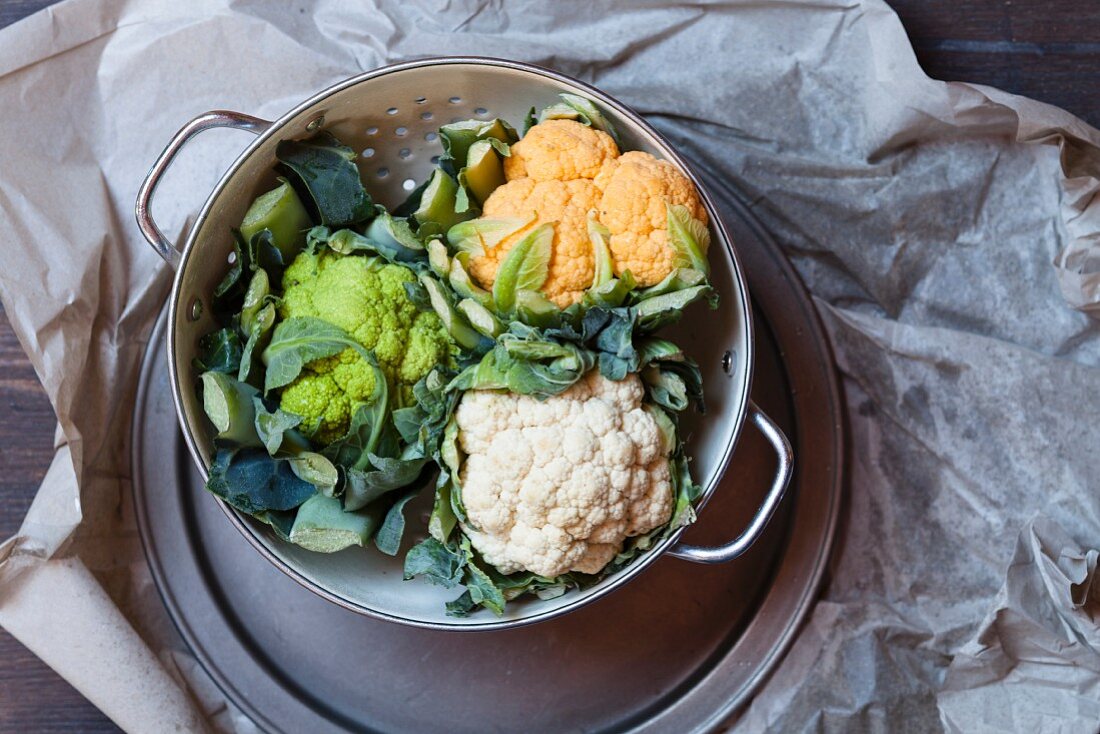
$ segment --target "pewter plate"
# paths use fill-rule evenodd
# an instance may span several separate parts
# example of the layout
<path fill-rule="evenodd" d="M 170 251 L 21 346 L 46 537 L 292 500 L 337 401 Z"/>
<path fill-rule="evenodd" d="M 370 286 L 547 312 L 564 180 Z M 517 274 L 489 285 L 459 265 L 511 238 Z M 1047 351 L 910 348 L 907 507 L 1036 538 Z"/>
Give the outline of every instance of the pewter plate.
<path fill-rule="evenodd" d="M 305 590 L 255 552 L 206 493 L 183 444 L 174 412 L 164 347 L 165 314 L 158 321 L 145 359 L 133 427 L 133 489 L 141 535 L 156 583 L 172 618 L 193 652 L 225 694 L 263 729 L 273 732 L 512 732 L 708 731 L 732 720 L 782 656 L 814 600 L 830 550 L 842 496 L 843 422 L 835 372 L 826 338 L 798 279 L 775 245 L 728 186 L 708 180 L 741 255 L 754 299 L 758 350 L 752 397 L 792 439 L 798 468 L 787 498 L 761 540 L 743 557 L 726 565 L 702 566 L 663 557 L 625 588 L 561 618 L 513 630 L 475 633 L 418 629 L 357 615 Z M 755 431 L 743 433 L 725 482 L 739 491 L 718 491 L 684 540 L 700 544 L 723 542 L 751 516 L 774 471 L 773 453 Z M 697 308 L 686 318 L 707 319 L 707 311 Z"/>

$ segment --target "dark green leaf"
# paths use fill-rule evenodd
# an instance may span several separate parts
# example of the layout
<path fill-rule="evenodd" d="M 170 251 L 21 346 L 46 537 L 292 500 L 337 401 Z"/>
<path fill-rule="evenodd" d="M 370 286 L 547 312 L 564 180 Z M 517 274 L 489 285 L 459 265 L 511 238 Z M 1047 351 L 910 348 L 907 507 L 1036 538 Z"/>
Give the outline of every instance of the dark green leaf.
<path fill-rule="evenodd" d="M 599 370 L 606 378 L 617 381 L 624 379 L 628 373 L 637 371 L 639 364 L 639 356 L 633 345 L 634 315 L 632 311 L 627 309 L 615 309 L 609 313 L 610 317 L 607 323 L 598 333 L 595 339 L 595 345 L 599 353 Z"/>
<path fill-rule="evenodd" d="M 472 558 L 472 549 L 468 538 L 462 537 L 461 546 L 467 555 L 466 571 L 463 581 L 471 597 L 472 603 L 488 608 L 498 616 L 502 615 L 506 602 L 501 589 L 494 583 L 492 579 Z"/>
<path fill-rule="evenodd" d="M 468 616 L 471 611 L 476 608 L 477 604 L 473 600 L 471 592 L 467 589 L 457 598 L 445 604 L 445 609 L 448 616 L 460 618 Z"/>
<path fill-rule="evenodd" d="M 198 345 L 198 354 L 193 363 L 193 368 L 198 372 L 212 371 L 233 374 L 239 371 L 242 360 L 242 345 L 236 330 L 230 329 L 221 329 L 209 333 L 200 338 Z"/>
<path fill-rule="evenodd" d="M 418 480 L 429 460 L 425 458 L 394 458 L 382 457 L 370 454 L 370 462 L 373 468 L 367 470 L 347 469 L 344 499 L 346 509 L 353 510 L 364 507 L 390 492 L 412 484 Z"/>
<path fill-rule="evenodd" d="M 464 582 L 474 604 L 484 606 L 498 616 L 502 615 L 506 602 L 500 589 L 496 587 L 486 573 L 480 567 L 470 562 L 467 567 L 467 573 Z"/>
<path fill-rule="evenodd" d="M 450 372 L 436 367 L 412 387 L 416 405 L 393 411 L 393 423 L 407 444 L 417 445 L 419 454 L 423 456 L 433 456 L 437 451 L 446 426 L 460 396 L 457 392 L 446 390 L 447 386 L 453 376 Z"/>
<path fill-rule="evenodd" d="M 281 284 L 284 270 L 286 265 L 282 253 L 276 246 L 271 231 L 266 229 L 255 233 L 247 243 L 252 272 L 258 272 L 259 268 L 266 272 L 269 282 L 273 284 Z"/>
<path fill-rule="evenodd" d="M 485 570 L 494 583 L 501 591 L 505 599 L 509 601 L 528 593 L 537 594 L 540 599 L 546 599 L 555 598 L 564 593 L 567 589 L 579 586 L 572 573 L 553 578 L 543 577 L 530 572 L 518 572 L 507 575 L 501 574 L 496 568 L 486 565 Z"/>
<path fill-rule="evenodd" d="M 466 561 L 466 554 L 459 548 L 450 548 L 434 538 L 429 537 L 415 546 L 406 554 L 404 566 L 404 578 L 408 580 L 422 575 L 434 584 L 452 588 L 461 582 Z"/>
<path fill-rule="evenodd" d="M 416 487 L 407 491 L 397 498 L 387 511 L 384 522 L 378 530 L 374 538 L 375 544 L 379 551 L 391 556 L 395 556 L 399 550 L 404 532 L 406 523 L 404 516 L 404 510 L 409 501 L 419 494 L 420 488 Z"/>
<path fill-rule="evenodd" d="M 286 511 L 299 506 L 316 493 L 316 488 L 311 484 L 297 477 L 285 460 L 272 458 L 265 450 L 248 448 L 237 452 L 224 449 L 218 451 L 206 486 L 208 490 L 226 500 L 229 504 L 245 513 L 252 514 L 269 510 Z"/>
<path fill-rule="evenodd" d="M 253 515 L 256 519 L 269 525 L 274 531 L 277 537 L 286 542 L 290 542 L 290 534 L 296 515 L 296 511 L 281 511 L 267 510 L 269 511 L 258 512 Z"/>
<path fill-rule="evenodd" d="M 423 415 L 417 406 L 410 406 L 394 410 L 391 414 L 394 426 L 401 436 L 404 441 L 411 444 L 416 443 L 420 437 L 420 428 L 422 424 Z"/>
<path fill-rule="evenodd" d="M 340 227 L 362 223 L 374 215 L 373 203 L 362 184 L 358 168 L 354 162 L 356 155 L 352 149 L 342 144 L 328 132 L 321 132 L 310 139 L 294 141 L 282 140 L 276 148 L 276 155 L 284 171 L 299 193 L 304 193 L 302 199 L 312 211 L 316 220 L 325 226 Z"/>
<path fill-rule="evenodd" d="M 432 303 L 424 286 L 419 282 L 405 282 L 404 287 L 408 300 L 421 311 L 433 311 Z"/>

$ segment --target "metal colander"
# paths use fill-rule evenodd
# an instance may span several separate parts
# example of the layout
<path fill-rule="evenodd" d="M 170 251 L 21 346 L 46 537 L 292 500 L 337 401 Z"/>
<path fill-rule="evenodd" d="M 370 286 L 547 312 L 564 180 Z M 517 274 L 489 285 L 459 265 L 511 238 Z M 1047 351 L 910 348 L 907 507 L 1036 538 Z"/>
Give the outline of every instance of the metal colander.
<path fill-rule="evenodd" d="M 280 140 L 306 137 L 324 128 L 355 149 L 364 184 L 375 199 L 392 208 L 429 175 L 441 152 L 437 128 L 451 121 L 500 117 L 518 125 L 531 107 L 541 108 L 557 101 L 559 93 L 568 92 L 592 99 L 618 129 L 624 150 L 642 150 L 675 163 L 698 187 L 711 222 L 711 281 L 722 297 L 717 312 L 693 311 L 676 327 L 675 339 L 701 364 L 708 405 L 706 417 L 688 417 L 683 424 L 696 480 L 704 486 L 703 503 L 716 491 L 738 492 L 736 472 L 726 471 L 742 426 L 749 417 L 775 448 L 778 458 L 774 482 L 748 528 L 730 528 L 734 541 L 711 549 L 678 544 L 679 532 L 641 556 L 634 564 L 589 588 L 551 600 L 523 599 L 510 603 L 502 619 L 482 612 L 460 620 L 445 616 L 443 604 L 457 594 L 420 581 L 403 581 L 401 559 L 355 548 L 332 555 L 312 553 L 278 540 L 267 527 L 222 505 L 228 518 L 267 559 L 312 591 L 353 611 L 402 623 L 441 629 L 500 629 L 558 616 L 597 598 L 625 583 L 664 553 L 695 562 L 726 562 L 742 554 L 762 531 L 782 497 L 792 472 L 791 449 L 781 431 L 749 401 L 754 351 L 748 296 L 736 254 L 712 201 L 690 169 L 662 137 L 639 116 L 601 91 L 550 70 L 506 60 L 462 57 L 425 59 L 386 67 L 352 78 L 313 96 L 274 122 L 224 110 L 203 114 L 183 127 L 160 155 L 140 189 L 136 209 L 138 225 L 155 250 L 177 270 L 171 296 L 168 336 L 170 375 L 179 422 L 190 453 L 205 476 L 212 454 L 211 438 L 196 390 L 192 363 L 199 338 L 216 327 L 207 301 L 224 273 L 233 248 L 229 228 L 238 226 L 254 198 L 275 185 L 275 147 Z M 157 184 L 177 153 L 195 134 L 214 127 L 244 129 L 259 135 L 226 172 L 205 203 L 180 253 L 158 228 L 149 209 Z M 405 547 L 425 537 L 414 514 Z M 426 513 L 432 504 L 427 496 L 420 510 Z"/>

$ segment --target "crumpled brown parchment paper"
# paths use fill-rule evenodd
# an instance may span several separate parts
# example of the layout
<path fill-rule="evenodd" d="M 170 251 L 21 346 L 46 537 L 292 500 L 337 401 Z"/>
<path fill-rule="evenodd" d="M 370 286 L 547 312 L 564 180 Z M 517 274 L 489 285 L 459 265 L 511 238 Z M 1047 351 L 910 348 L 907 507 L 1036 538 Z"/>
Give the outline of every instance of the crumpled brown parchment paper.
<path fill-rule="evenodd" d="M 69 0 L 0 32 L 0 249 L 0 298 L 58 414 L 57 454 L 21 531 L 0 548 L 0 622 L 128 731 L 249 730 L 251 725 L 223 701 L 175 635 L 151 584 L 130 514 L 127 438 L 141 351 L 171 275 L 141 239 L 131 217 L 136 188 L 150 163 L 179 125 L 208 108 L 229 108 L 273 118 L 321 87 L 383 63 L 442 53 L 504 56 L 549 65 L 602 87 L 646 114 L 697 163 L 730 179 L 783 246 L 814 295 L 843 373 L 851 430 L 850 495 L 828 586 L 791 651 L 733 728 L 739 731 L 919 731 L 1085 731 L 1100 726 L 1100 631 L 1096 569 L 1100 535 L 1099 328 L 1084 312 L 1100 312 L 1100 133 L 1061 110 L 985 87 L 929 80 L 919 68 L 896 16 L 880 1 L 622 4 L 464 1 L 291 6 L 248 0 L 116 2 Z M 246 139 L 229 133 L 203 136 L 175 166 L 157 198 L 157 219 L 175 237 Z"/>

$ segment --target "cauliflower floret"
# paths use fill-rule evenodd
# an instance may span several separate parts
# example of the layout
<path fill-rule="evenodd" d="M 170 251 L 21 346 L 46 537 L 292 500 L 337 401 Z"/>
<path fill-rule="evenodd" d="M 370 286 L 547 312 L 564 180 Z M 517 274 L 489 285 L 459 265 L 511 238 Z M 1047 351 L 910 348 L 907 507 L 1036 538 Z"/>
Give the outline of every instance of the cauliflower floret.
<path fill-rule="evenodd" d="M 663 450 L 659 426 L 642 405 L 644 390 L 636 374 L 622 381 L 610 381 L 594 370 L 564 393 L 541 402 L 529 397 L 494 391 L 466 392 L 456 410 L 460 447 L 467 456 L 459 476 L 468 521 L 462 527 L 484 559 L 505 574 L 525 570 L 551 578 L 570 571 L 598 573 L 622 548 L 626 538 L 653 530 L 669 521 L 674 506 L 668 457 Z M 531 420 L 533 405 L 543 406 L 537 424 Z"/>
<path fill-rule="evenodd" d="M 604 163 L 593 184 L 602 192 L 597 216 L 610 233 L 609 246 L 614 260 L 616 275 L 629 269 L 641 286 L 657 284 L 673 270 L 674 254 L 668 243 L 666 206 L 684 205 L 693 217 L 707 224 L 706 211 L 691 181 L 670 163 L 639 151 L 632 151 Z"/>
<path fill-rule="evenodd" d="M 537 225 L 556 221 L 549 275 L 541 291 L 561 309 L 579 301 L 590 286 L 595 268 L 587 224 L 590 209 L 610 233 L 609 244 L 617 276 L 630 269 L 640 286 L 655 285 L 674 270 L 674 252 L 668 244 L 667 206 L 684 205 L 693 217 L 707 223 L 707 214 L 693 185 L 674 165 L 637 150 L 620 155 L 615 142 L 605 133 L 572 120 L 548 120 L 532 127 L 512 148 L 504 163 L 506 184 L 500 186 L 486 199 L 482 218 L 535 218 L 527 227 L 507 237 L 483 256 L 470 259 L 470 274 L 484 287 L 493 285 L 498 268 L 514 244 Z"/>
<path fill-rule="evenodd" d="M 381 265 L 365 257 L 339 255 L 326 249 L 321 254 L 302 252 L 286 270 L 283 279 L 284 294 L 279 313 L 281 318 L 316 317 L 339 327 L 363 346 L 374 351 L 391 389 L 391 399 L 397 404 L 411 401 L 411 386 L 437 364 L 449 362 L 453 346 L 442 323 L 434 313 L 420 312 L 407 298 L 403 285 L 416 279 L 409 269 L 394 265 Z M 307 364 L 298 378 L 282 390 L 280 404 L 284 410 L 303 416 L 307 421 L 320 420 L 317 439 L 329 443 L 346 432 L 353 405 L 369 399 L 374 389 L 374 372 L 357 352 L 350 348 Z"/>
<path fill-rule="evenodd" d="M 541 291 L 562 309 L 580 300 L 593 279 L 594 263 L 587 227 L 588 210 L 598 207 L 599 193 L 591 181 L 585 179 L 540 181 L 529 178 L 519 178 L 498 187 L 485 202 L 483 216 L 491 218 L 518 217 L 537 217 L 527 227 L 511 235 L 483 256 L 470 259 L 470 273 L 482 286 L 491 287 L 501 262 L 514 245 L 534 227 L 546 222 L 556 222 L 548 278 Z"/>
<path fill-rule="evenodd" d="M 606 133 L 572 120 L 547 120 L 531 128 L 523 138 L 511 147 L 511 155 L 504 160 L 504 171 L 506 180 L 529 178 L 535 181 L 568 181 L 576 179 L 591 179 L 596 176 L 604 162 L 619 156 L 619 151 L 613 139 Z"/>

